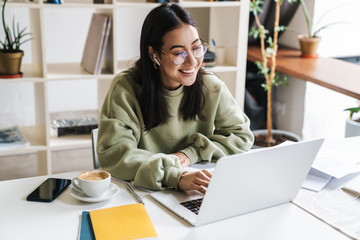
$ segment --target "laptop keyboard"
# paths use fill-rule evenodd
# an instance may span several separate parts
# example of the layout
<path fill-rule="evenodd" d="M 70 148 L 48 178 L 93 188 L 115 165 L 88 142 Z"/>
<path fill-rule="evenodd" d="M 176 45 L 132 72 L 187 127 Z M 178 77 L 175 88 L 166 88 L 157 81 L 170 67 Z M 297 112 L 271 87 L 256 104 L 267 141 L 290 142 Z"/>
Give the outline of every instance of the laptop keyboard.
<path fill-rule="evenodd" d="M 199 199 L 195 199 L 179 203 L 197 215 L 199 211 L 203 198 L 197 198 Z"/>

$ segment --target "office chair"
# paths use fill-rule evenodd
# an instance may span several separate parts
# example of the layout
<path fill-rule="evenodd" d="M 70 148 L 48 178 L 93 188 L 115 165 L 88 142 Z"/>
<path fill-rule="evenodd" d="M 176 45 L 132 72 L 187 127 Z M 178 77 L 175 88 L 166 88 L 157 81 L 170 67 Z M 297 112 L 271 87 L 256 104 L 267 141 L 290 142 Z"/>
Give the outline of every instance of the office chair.
<path fill-rule="evenodd" d="M 100 167 L 100 165 L 98 161 L 96 147 L 97 143 L 98 129 L 98 128 L 91 130 L 92 149 L 93 155 L 93 165 L 94 169 L 96 169 Z"/>

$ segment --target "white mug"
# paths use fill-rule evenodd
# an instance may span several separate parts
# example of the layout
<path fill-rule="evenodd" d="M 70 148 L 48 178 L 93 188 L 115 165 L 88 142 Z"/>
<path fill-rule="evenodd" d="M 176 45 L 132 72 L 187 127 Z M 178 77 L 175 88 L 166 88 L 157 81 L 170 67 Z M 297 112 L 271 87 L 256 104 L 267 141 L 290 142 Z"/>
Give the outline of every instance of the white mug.
<path fill-rule="evenodd" d="M 215 48 L 215 61 L 217 65 L 223 65 L 225 61 L 225 55 L 226 51 L 225 47 L 222 47 L 220 46 Z"/>
<path fill-rule="evenodd" d="M 96 197 L 100 196 L 105 193 L 108 189 L 110 185 L 111 181 L 111 174 L 108 172 L 101 170 L 99 170 L 95 169 L 97 170 L 92 170 L 81 173 L 79 176 L 72 179 L 72 185 L 75 190 L 80 191 L 87 195 L 88 196 L 92 197 Z"/>

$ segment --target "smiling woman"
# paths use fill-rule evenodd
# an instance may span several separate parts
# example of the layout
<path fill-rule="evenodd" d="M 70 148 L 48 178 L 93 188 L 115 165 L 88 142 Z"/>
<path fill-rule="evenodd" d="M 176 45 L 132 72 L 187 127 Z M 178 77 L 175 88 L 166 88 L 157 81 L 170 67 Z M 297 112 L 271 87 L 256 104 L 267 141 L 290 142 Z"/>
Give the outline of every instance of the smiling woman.
<path fill-rule="evenodd" d="M 248 151 L 253 143 L 253 136 L 249 128 L 250 123 L 248 118 L 242 111 L 223 82 L 212 73 L 204 71 L 201 67 L 203 57 L 207 50 L 207 44 L 201 40 L 193 18 L 189 13 L 177 4 L 173 3 L 165 3 L 154 9 L 147 15 L 142 28 L 140 46 L 140 58 L 136 63 L 134 67 L 115 76 L 110 87 L 101 111 L 97 147 L 98 159 L 102 168 L 106 169 L 115 177 L 125 180 L 133 181 L 135 185 L 155 190 L 171 187 L 182 190 L 197 190 L 204 193 L 212 174 L 206 170 L 190 173 L 185 172 L 185 168 L 194 163 L 215 161 L 224 156 Z"/>
<path fill-rule="evenodd" d="M 197 74 L 201 66 L 203 59 L 203 57 L 207 49 L 206 45 L 202 43 L 194 26 L 187 24 L 181 24 L 180 27 L 169 32 L 164 35 L 164 44 L 161 48 L 165 50 L 156 51 L 149 45 L 149 56 L 152 57 L 160 72 L 161 82 L 165 88 L 171 90 L 176 89 L 182 85 L 186 86 L 190 86 L 195 82 Z M 167 56 L 165 58 L 161 56 Z"/>

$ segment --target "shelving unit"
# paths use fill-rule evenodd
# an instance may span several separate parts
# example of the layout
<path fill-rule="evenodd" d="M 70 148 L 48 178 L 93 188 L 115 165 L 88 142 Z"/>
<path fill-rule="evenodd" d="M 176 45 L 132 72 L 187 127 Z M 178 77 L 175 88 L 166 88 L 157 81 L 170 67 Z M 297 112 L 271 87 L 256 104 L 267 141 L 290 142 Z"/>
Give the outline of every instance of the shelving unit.
<path fill-rule="evenodd" d="M 155 3 L 148 3 L 143 0 L 115 0 L 110 4 L 93 4 L 84 0 L 67 0 L 61 5 L 48 4 L 35 0 L 34 2 L 22 3 L 9 2 L 6 8 L 25 8 L 29 14 L 30 29 L 35 40 L 31 41 L 31 63 L 22 65 L 23 78 L 15 79 L 0 79 L 0 85 L 4 83 L 32 84 L 35 107 L 35 124 L 28 126 L 20 126 L 32 146 L 27 147 L 0 151 L 0 158 L 8 156 L 32 154 L 37 154 L 38 160 L 38 175 L 51 174 L 52 153 L 56 151 L 67 151 L 91 147 L 91 141 L 90 136 L 70 136 L 54 138 L 50 138 L 49 85 L 55 82 L 60 82 L 66 84 L 68 80 L 84 81 L 96 79 L 97 83 L 97 105 L 99 111 L 112 79 L 115 74 L 128 68 L 136 59 L 139 55 L 138 45 L 143 20 L 149 11 L 159 5 Z M 217 2 L 201 1 L 193 1 L 181 0 L 180 4 L 192 13 L 198 24 L 201 38 L 210 43 L 212 38 L 216 40 L 217 45 L 226 47 L 225 65 L 221 66 L 216 66 L 213 70 L 226 84 L 240 105 L 243 107 L 245 83 L 245 75 L 248 29 L 249 7 L 249 0 Z M 63 16 L 66 17 L 75 12 L 85 10 L 104 14 L 113 18 L 112 28 L 105 58 L 106 58 L 102 73 L 98 75 L 94 75 L 84 72 L 80 66 L 80 62 L 68 62 L 61 60 L 48 60 L 57 58 L 52 54 L 46 45 L 53 44 L 70 51 L 78 51 L 83 49 L 86 38 L 86 33 L 81 42 L 82 46 L 72 46 L 74 49 L 66 49 L 66 41 L 70 36 L 66 36 L 59 30 L 59 36 L 49 36 L 48 29 L 55 23 L 49 17 L 53 11 L 59 12 L 63 11 Z M 74 27 L 87 33 L 89 25 Z M 214 50 L 212 45 L 209 50 Z M 79 88 L 79 92 L 84 90 Z"/>

